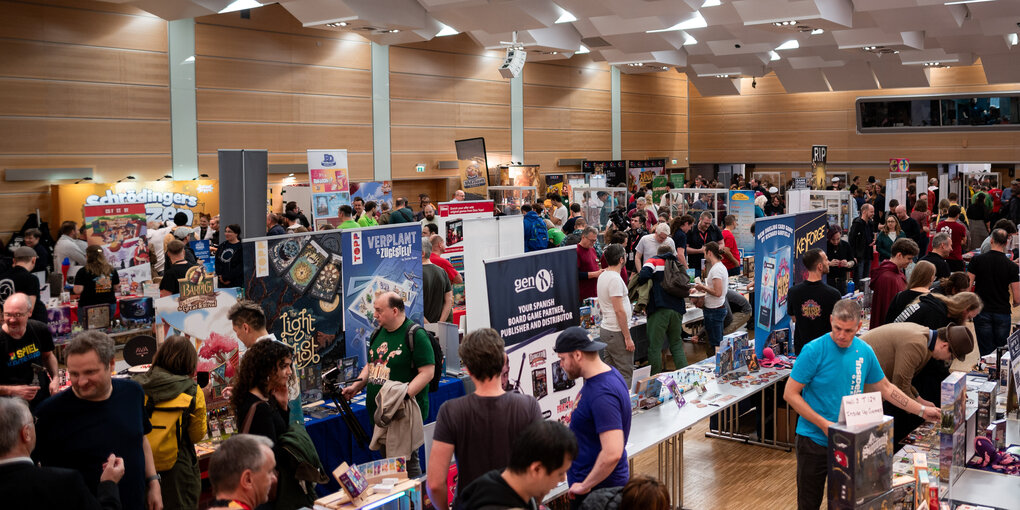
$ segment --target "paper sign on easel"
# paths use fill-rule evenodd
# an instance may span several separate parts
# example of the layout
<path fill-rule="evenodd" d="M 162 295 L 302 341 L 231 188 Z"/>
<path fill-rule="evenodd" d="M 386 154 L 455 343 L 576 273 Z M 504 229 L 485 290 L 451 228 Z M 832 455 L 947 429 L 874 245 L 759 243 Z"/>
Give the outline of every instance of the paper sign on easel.
<path fill-rule="evenodd" d="M 853 427 L 880 422 L 883 416 L 882 397 L 881 392 L 866 393 L 844 396 L 842 400 L 838 421 L 845 424 L 849 427 Z"/>

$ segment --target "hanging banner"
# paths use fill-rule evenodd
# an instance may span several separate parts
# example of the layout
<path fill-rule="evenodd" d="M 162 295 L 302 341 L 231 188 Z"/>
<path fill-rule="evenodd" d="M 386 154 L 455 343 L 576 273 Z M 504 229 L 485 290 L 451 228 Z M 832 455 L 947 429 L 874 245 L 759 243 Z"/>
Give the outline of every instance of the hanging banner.
<path fill-rule="evenodd" d="M 665 171 L 665 160 L 646 160 L 642 161 L 634 160 L 628 161 L 627 185 L 630 193 L 633 194 L 640 188 L 651 189 L 653 178 L 657 175 L 664 175 Z"/>
<path fill-rule="evenodd" d="M 761 218 L 755 221 L 756 230 L 754 251 L 755 257 L 755 275 L 761 275 L 756 285 L 755 302 L 755 338 L 767 339 L 762 342 L 755 342 L 756 353 L 760 358 L 765 347 L 780 337 L 786 346 L 779 348 L 779 352 L 789 352 L 792 348 L 792 337 L 789 333 L 790 319 L 787 309 L 787 301 L 790 288 L 806 279 L 807 272 L 802 263 L 803 254 L 814 248 L 825 249 L 826 215 L 825 210 L 812 210 L 806 212 Z M 786 329 L 787 335 L 773 335 L 771 333 Z"/>
<path fill-rule="evenodd" d="M 321 225 L 328 224 L 334 226 L 339 226 L 339 207 L 343 205 L 350 205 L 351 201 L 348 177 L 348 163 L 346 150 L 307 150 L 307 160 L 312 196 L 312 205 L 313 225 L 316 230 Z"/>
<path fill-rule="evenodd" d="M 823 145 L 816 145 L 812 147 L 812 181 L 814 189 L 825 189 L 827 185 L 825 172 L 827 159 L 827 146 Z"/>
<path fill-rule="evenodd" d="M 443 257 L 449 260 L 458 271 L 463 272 L 464 265 L 462 253 L 464 249 L 464 241 L 463 220 L 471 218 L 479 218 L 492 217 L 494 213 L 494 201 L 489 200 L 485 201 L 445 202 L 439 204 L 436 224 L 439 229 L 439 235 L 444 236 L 446 248 Z"/>
<path fill-rule="evenodd" d="M 655 175 L 652 180 L 653 204 L 659 204 L 662 196 L 668 193 L 667 183 L 669 180 L 667 176 L 663 175 Z"/>
<path fill-rule="evenodd" d="M 409 223 L 342 231 L 343 261 L 343 306 L 346 352 L 348 357 L 358 356 L 358 367 L 364 367 L 367 356 L 367 348 L 371 334 L 379 325 L 374 316 L 374 300 L 381 292 L 394 291 L 404 300 L 406 316 L 417 324 L 424 324 L 422 294 L 421 290 L 422 278 L 421 226 L 417 223 Z"/>
<path fill-rule="evenodd" d="M 754 254 L 755 237 L 751 232 L 751 228 L 755 221 L 754 198 L 753 192 L 742 190 L 729 190 L 728 214 L 736 217 L 736 224 L 734 228 L 734 235 L 736 239 L 738 247 L 745 256 Z"/>
<path fill-rule="evenodd" d="M 266 316 L 268 331 L 294 349 L 294 370 L 300 384 L 302 402 L 309 402 L 321 398 L 320 379 L 322 363 L 344 358 L 344 348 L 336 341 L 342 327 L 341 290 L 340 231 L 322 231 L 249 239 L 242 241 L 244 295 L 261 306 Z"/>
<path fill-rule="evenodd" d="M 684 188 L 685 184 L 686 174 L 684 173 L 671 173 L 669 176 L 670 180 L 673 184 L 676 189 Z"/>
<path fill-rule="evenodd" d="M 889 164 L 891 174 L 892 173 L 896 173 L 909 172 L 909 160 L 906 158 L 891 158 Z"/>
<path fill-rule="evenodd" d="M 352 202 L 356 198 L 362 198 L 364 202 L 375 201 L 379 207 L 384 203 L 388 204 L 392 208 L 393 204 L 392 189 L 392 181 L 374 181 L 370 182 L 350 182 L 350 188 L 351 198 Z"/>
<path fill-rule="evenodd" d="M 467 200 L 482 200 L 488 198 L 488 169 L 484 138 L 479 137 L 463 140 L 456 140 L 455 143 L 459 164 L 461 183 L 461 188 L 465 193 Z"/>
<path fill-rule="evenodd" d="M 68 220 L 84 219 L 83 206 L 142 204 L 146 222 L 164 223 L 172 220 L 178 212 L 184 212 L 187 217 L 186 226 L 197 226 L 200 213 L 215 215 L 219 213 L 219 205 L 218 180 L 191 180 L 185 181 L 126 182 L 113 184 L 87 183 L 50 186 L 52 217 Z M 59 227 L 59 222 L 55 222 L 51 227 Z"/>
<path fill-rule="evenodd" d="M 118 272 L 122 290 L 126 289 L 132 292 L 140 292 L 143 283 L 152 280 L 148 249 L 146 241 L 146 208 L 144 204 L 135 203 L 115 205 L 93 205 L 84 207 L 84 225 L 86 229 L 86 239 L 88 244 L 101 246 L 107 260 Z"/>
<path fill-rule="evenodd" d="M 579 324 L 579 300 L 577 290 L 577 274 L 576 249 L 572 246 L 484 262 L 486 278 L 488 282 L 507 282 L 507 285 L 488 285 L 490 327 L 496 330 L 506 343 L 508 372 L 504 379 L 504 389 L 534 396 L 538 401 L 544 417 L 568 424 L 582 381 L 571 379 L 561 366 L 553 349 L 557 335 L 562 330 Z"/>
<path fill-rule="evenodd" d="M 626 187 L 627 183 L 626 160 L 614 160 L 592 161 L 587 160 L 582 162 L 582 169 L 586 174 L 601 175 L 605 175 L 605 183 L 600 185 L 604 187 Z"/>

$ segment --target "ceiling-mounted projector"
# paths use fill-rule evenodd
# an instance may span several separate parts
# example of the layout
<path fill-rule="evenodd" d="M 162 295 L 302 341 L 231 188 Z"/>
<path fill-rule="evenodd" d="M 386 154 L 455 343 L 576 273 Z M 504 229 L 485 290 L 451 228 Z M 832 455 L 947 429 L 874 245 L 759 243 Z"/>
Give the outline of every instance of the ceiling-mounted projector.
<path fill-rule="evenodd" d="M 518 47 L 516 48 L 508 48 L 503 63 L 498 70 L 503 78 L 515 78 L 519 76 L 522 71 L 526 60 L 527 54 L 523 48 Z"/>

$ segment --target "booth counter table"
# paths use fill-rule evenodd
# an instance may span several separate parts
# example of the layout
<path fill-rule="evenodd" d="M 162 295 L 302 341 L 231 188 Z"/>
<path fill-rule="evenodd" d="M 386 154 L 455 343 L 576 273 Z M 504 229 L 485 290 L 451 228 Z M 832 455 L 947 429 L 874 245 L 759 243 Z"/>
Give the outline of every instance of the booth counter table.
<path fill-rule="evenodd" d="M 690 391 L 684 394 L 687 404 L 679 409 L 674 401 L 667 401 L 654 408 L 636 412 L 633 416 L 626 449 L 632 473 L 634 469 L 634 460 L 637 455 L 656 447 L 658 455 L 658 479 L 669 488 L 675 508 L 683 508 L 683 434 L 703 420 L 715 415 L 760 392 L 768 390 L 789 377 L 791 370 L 761 369 L 756 375 L 774 371 L 778 374 L 766 383 L 738 387 L 713 380 L 707 383 L 705 394 L 700 396 Z M 565 495 L 569 486 L 565 481 L 552 490 L 544 500 L 548 502 Z M 699 407 L 691 401 L 709 398 L 717 394 L 707 406 Z M 707 359 L 691 366 L 714 367 L 714 360 Z M 747 375 L 746 367 L 735 372 L 740 375 Z"/>
<path fill-rule="evenodd" d="M 360 464 L 381 458 L 380 454 L 358 444 L 353 434 L 339 414 L 333 414 L 320 418 L 309 417 L 309 409 L 305 408 L 305 427 L 315 446 L 323 467 L 329 472 L 344 462 L 351 464 Z M 441 381 L 438 390 L 430 394 L 429 414 L 425 420 L 426 424 L 434 422 L 441 406 L 444 402 L 465 395 L 465 383 L 460 379 L 445 376 Z M 355 416 L 370 439 L 373 431 L 372 421 L 365 406 L 365 395 L 363 392 L 349 403 Z M 318 487 L 319 495 L 325 495 L 339 491 L 341 486 L 330 476 L 330 484 Z M 419 452 L 423 473 L 425 470 L 426 460 L 424 450 L 420 448 Z M 334 407 L 331 402 L 317 407 L 333 411 Z"/>

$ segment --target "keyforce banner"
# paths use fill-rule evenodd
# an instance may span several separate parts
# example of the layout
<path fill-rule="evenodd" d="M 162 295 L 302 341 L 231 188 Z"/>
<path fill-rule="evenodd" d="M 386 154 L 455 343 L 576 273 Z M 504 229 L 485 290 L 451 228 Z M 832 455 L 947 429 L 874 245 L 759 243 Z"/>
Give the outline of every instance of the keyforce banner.
<path fill-rule="evenodd" d="M 579 306 L 577 260 L 576 247 L 570 246 L 553 250 L 545 250 L 511 258 L 486 261 L 485 268 L 488 287 L 490 326 L 498 332 L 508 347 L 549 331 L 557 331 L 579 324 Z"/>
<path fill-rule="evenodd" d="M 374 301 L 381 292 L 394 291 L 404 300 L 406 316 L 419 325 L 424 324 L 423 314 L 421 228 L 419 222 L 359 229 L 344 230 L 342 234 L 344 327 L 347 357 L 359 356 L 359 367 L 364 366 L 368 341 L 371 334 L 378 325 L 374 317 Z"/>

